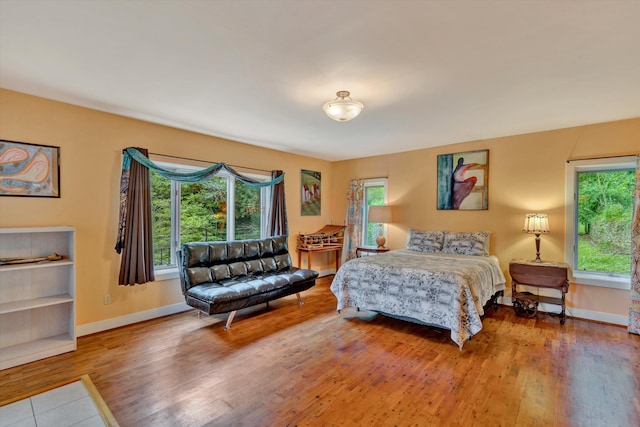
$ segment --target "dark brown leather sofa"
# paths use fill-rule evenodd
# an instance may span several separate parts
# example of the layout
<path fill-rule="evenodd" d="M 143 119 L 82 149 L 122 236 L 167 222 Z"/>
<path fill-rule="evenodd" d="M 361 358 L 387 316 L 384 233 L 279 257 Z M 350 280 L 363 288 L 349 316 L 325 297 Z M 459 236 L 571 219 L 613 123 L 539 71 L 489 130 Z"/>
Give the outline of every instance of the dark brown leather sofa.
<path fill-rule="evenodd" d="M 178 254 L 182 291 L 187 304 L 209 315 L 230 312 L 225 328 L 229 328 L 237 310 L 263 303 L 296 293 L 300 304 L 302 303 L 299 293 L 314 286 L 318 273 L 312 270 L 294 268 L 292 264 L 286 235 L 261 239 L 243 240 L 224 242 L 193 242 L 184 244 Z"/>

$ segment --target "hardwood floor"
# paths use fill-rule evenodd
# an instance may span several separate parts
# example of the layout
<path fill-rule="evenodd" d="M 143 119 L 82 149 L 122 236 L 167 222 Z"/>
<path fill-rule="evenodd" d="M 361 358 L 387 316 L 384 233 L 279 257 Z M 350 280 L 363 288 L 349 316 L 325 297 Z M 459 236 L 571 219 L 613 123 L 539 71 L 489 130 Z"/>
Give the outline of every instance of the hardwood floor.
<path fill-rule="evenodd" d="M 77 351 L 0 372 L 0 401 L 88 373 L 121 426 L 414 426 L 640 426 L 640 337 L 628 334 L 625 328 L 569 318 L 563 327 L 556 318 L 541 313 L 537 320 L 516 317 L 510 307 L 502 306 L 497 312 L 489 311 L 484 319 L 484 329 L 459 351 L 447 332 L 352 309 L 336 314 L 329 276 L 302 294 L 305 305 L 297 306 L 295 295 L 238 313 L 230 331 L 223 331 L 225 316 L 200 317 L 191 311 L 79 338 Z"/>

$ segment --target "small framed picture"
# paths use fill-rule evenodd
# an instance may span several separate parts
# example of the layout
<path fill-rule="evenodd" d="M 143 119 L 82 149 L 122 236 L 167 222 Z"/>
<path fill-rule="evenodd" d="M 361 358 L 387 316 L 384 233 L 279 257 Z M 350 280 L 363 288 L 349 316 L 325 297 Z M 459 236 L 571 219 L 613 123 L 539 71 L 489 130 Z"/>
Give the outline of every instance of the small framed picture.
<path fill-rule="evenodd" d="M 42 145 L 4 140 L 0 140 L 0 196 L 50 197 L 55 198 L 60 198 L 60 148 L 55 146 Z"/>
<path fill-rule="evenodd" d="M 301 170 L 301 216 L 319 216 L 321 213 L 321 173 L 319 172 L 308 170 Z"/>

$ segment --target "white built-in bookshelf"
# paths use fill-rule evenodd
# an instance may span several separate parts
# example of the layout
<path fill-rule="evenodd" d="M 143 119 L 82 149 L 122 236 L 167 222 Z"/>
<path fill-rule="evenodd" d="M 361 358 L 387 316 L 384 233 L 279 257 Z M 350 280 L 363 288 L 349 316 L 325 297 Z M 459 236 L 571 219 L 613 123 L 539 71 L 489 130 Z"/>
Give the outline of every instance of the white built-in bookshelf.
<path fill-rule="evenodd" d="M 33 228 L 0 228 L 0 277 L 0 369 L 4 369 L 66 352 L 76 350 L 75 317 L 75 267 L 74 263 L 75 235 L 75 227 L 37 227 Z M 64 256 L 61 260 L 11 264 L 9 258 L 33 258 L 48 257 L 54 253 Z"/>

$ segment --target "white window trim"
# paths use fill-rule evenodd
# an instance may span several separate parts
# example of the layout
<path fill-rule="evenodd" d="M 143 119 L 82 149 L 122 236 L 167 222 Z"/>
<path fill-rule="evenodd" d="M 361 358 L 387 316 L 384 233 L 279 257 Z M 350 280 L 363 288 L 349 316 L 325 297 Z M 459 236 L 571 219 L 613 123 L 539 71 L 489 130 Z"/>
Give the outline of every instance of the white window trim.
<path fill-rule="evenodd" d="M 384 205 L 388 204 L 388 178 L 372 178 L 368 179 L 365 179 L 363 185 L 363 191 L 365 195 L 367 187 L 378 187 L 383 186 L 384 199 Z M 365 212 L 363 212 L 363 222 L 361 231 L 360 236 L 360 245 L 366 244 L 367 239 L 368 212 L 366 208 L 366 203 L 363 203 L 364 208 Z M 383 236 L 388 240 L 388 228 L 385 223 L 383 226 Z"/>
<path fill-rule="evenodd" d="M 168 280 L 178 278 L 179 274 L 179 266 L 177 266 L 176 253 L 171 253 L 170 260 L 176 264 L 154 266 L 154 269 L 156 281 Z M 271 187 L 261 187 L 261 214 L 260 218 L 261 222 L 260 227 L 261 238 L 266 237 L 267 217 L 266 211 L 271 195 Z M 173 170 L 201 170 L 205 167 L 184 164 L 153 160 L 155 164 L 163 168 Z M 235 230 L 235 204 L 232 203 L 227 205 L 227 240 L 231 240 L 231 230 Z M 172 203 L 171 210 L 175 218 L 180 218 L 180 203 L 176 203 L 178 190 L 178 182 L 171 180 Z M 233 200 L 235 200 L 235 180 L 233 176 L 225 170 L 222 170 L 214 176 L 227 178 L 227 198 L 233 192 Z M 179 221 L 175 221 L 171 230 L 171 240 L 176 248 L 180 247 L 179 241 L 180 229 Z M 262 182 L 270 180 L 270 176 L 258 174 L 246 173 L 242 174 L 246 176 Z"/>
<path fill-rule="evenodd" d="M 593 272 L 575 271 L 576 257 L 577 231 L 575 225 L 577 190 L 577 172 L 585 172 L 603 170 L 635 169 L 636 165 L 635 155 L 622 157 L 582 160 L 571 161 L 567 162 L 566 174 L 565 231 L 565 259 L 572 269 L 573 282 L 583 285 L 629 290 L 631 280 L 630 275 L 612 274 Z"/>

